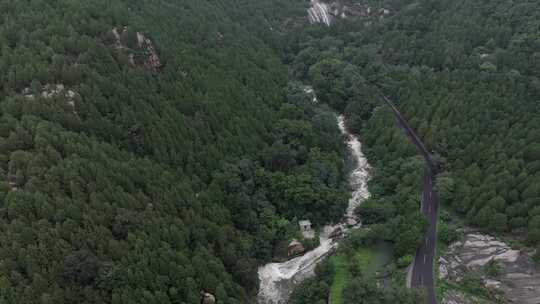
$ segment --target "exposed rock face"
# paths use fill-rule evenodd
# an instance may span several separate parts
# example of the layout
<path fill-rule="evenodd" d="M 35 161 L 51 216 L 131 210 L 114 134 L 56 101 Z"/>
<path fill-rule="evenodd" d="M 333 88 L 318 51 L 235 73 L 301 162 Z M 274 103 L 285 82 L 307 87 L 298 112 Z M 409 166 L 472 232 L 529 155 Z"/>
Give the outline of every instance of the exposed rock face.
<path fill-rule="evenodd" d="M 156 51 L 150 39 L 146 38 L 142 33 L 138 32 L 137 31 L 138 46 L 143 49 L 146 50 L 146 56 L 145 60 L 143 64 L 148 68 L 153 69 L 157 69 L 161 67 L 161 63 Z"/>
<path fill-rule="evenodd" d="M 471 304 L 475 303 L 474 300 L 469 299 L 466 295 L 458 291 L 452 290 L 451 291 L 447 291 L 445 292 L 443 297 L 442 304 Z"/>
<path fill-rule="evenodd" d="M 204 292 L 200 295 L 202 295 L 201 303 L 204 304 L 214 304 L 216 303 L 216 299 L 215 296 L 209 293 Z"/>
<path fill-rule="evenodd" d="M 306 94 L 311 97 L 312 102 L 316 104 L 317 102 L 318 104 L 318 99 L 316 94 L 312 86 L 304 86 L 303 89 Z"/>
<path fill-rule="evenodd" d="M 448 261 L 447 261 L 442 257 L 440 257 L 439 262 L 439 279 L 446 279 L 448 276 Z"/>
<path fill-rule="evenodd" d="M 378 17 L 382 19 L 387 16 L 391 13 L 390 9 L 384 8 L 374 8 L 368 5 L 356 3 L 349 6 L 345 5 L 343 8 L 343 12 L 346 17 Z"/>
<path fill-rule="evenodd" d="M 502 283 L 496 280 L 490 279 L 485 279 L 484 278 L 483 283 L 486 288 L 493 289 L 497 289 L 501 288 Z"/>
<path fill-rule="evenodd" d="M 44 98 L 51 98 L 55 97 L 62 96 L 69 98 L 75 98 L 76 94 L 74 91 L 70 90 L 66 90 L 64 85 L 62 84 L 46 84 L 42 89 L 41 96 Z M 33 95 L 30 89 L 31 88 L 26 88 L 23 92 L 24 96 L 30 99 L 35 98 L 34 93 Z"/>
<path fill-rule="evenodd" d="M 151 40 L 144 35 L 144 34 L 140 32 L 136 32 L 136 47 L 140 50 L 142 50 L 142 54 L 135 55 L 135 50 L 131 49 L 128 45 L 127 40 L 122 38 L 125 36 L 128 36 L 128 27 L 124 27 L 121 32 L 116 28 L 111 29 L 115 40 L 114 45 L 116 49 L 121 50 L 128 52 L 128 57 L 130 62 L 132 66 L 141 66 L 147 69 L 152 70 L 156 70 L 161 67 L 161 63 L 154 46 Z"/>
<path fill-rule="evenodd" d="M 62 84 L 45 84 L 42 88 L 40 93 L 41 97 L 46 99 L 57 98 L 62 98 L 66 100 L 66 105 L 71 113 L 77 114 L 76 105 L 76 100 L 79 95 L 78 93 L 72 90 L 64 88 L 66 86 Z M 26 98 L 32 100 L 36 98 L 36 97 L 30 88 L 25 88 L 22 93 Z"/>
<path fill-rule="evenodd" d="M 540 303 L 540 275 L 529 255 L 524 252 L 510 248 L 507 244 L 494 237 L 471 230 L 465 230 L 463 241 L 452 244 L 444 256 L 439 259 L 439 278 L 459 283 L 467 272 L 479 272 L 491 261 L 497 261 L 501 267 L 500 274 L 497 278 L 492 278 L 484 276 L 482 282 L 485 287 L 492 290 L 499 290 L 503 292 L 505 298 L 507 303 L 535 304 Z M 467 302 L 444 302 L 447 303 L 469 303 Z"/>

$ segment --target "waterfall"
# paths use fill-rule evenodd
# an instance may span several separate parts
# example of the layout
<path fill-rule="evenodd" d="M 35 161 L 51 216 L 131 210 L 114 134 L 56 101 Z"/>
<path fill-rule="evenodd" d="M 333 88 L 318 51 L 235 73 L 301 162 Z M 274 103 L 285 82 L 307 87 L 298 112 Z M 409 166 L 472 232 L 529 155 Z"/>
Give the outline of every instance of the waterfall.
<path fill-rule="evenodd" d="M 369 177 L 369 165 L 364 155 L 361 150 L 361 143 L 357 137 L 349 133 L 345 125 L 345 119 L 342 114 L 337 120 L 339 128 L 344 136 L 355 164 L 349 178 L 350 185 L 353 192 L 347 208 L 341 223 L 333 226 L 326 226 L 320 234 L 320 245 L 311 251 L 301 256 L 282 263 L 270 263 L 259 268 L 258 273 L 260 281 L 260 287 L 258 297 L 259 304 L 280 304 L 287 303 L 287 300 L 294 287 L 303 280 L 312 276 L 316 265 L 335 249 L 339 244 L 328 236 L 336 229 L 340 228 L 344 231 L 361 227 L 361 223 L 354 213 L 354 209 L 370 196 L 367 184 Z"/>
<path fill-rule="evenodd" d="M 319 0 L 311 0 L 311 6 L 308 10 L 308 17 L 311 23 L 323 23 L 327 25 L 328 26 L 330 26 L 332 18 L 328 4 L 324 3 Z"/>

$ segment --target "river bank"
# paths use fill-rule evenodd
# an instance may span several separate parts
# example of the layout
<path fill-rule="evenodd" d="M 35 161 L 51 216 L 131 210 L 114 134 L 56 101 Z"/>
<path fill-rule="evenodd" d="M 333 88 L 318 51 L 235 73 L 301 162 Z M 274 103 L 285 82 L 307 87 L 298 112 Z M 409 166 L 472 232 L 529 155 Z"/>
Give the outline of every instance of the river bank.
<path fill-rule="evenodd" d="M 301 256 L 282 263 L 270 263 L 260 267 L 258 273 L 260 281 L 260 285 L 258 299 L 258 304 L 279 304 L 286 303 L 288 298 L 294 287 L 307 278 L 313 276 L 316 265 L 320 262 L 337 248 L 338 244 L 331 236 L 336 229 L 341 229 L 345 232 L 361 227 L 361 222 L 354 213 L 354 210 L 365 200 L 370 196 L 367 183 L 369 179 L 369 164 L 361 149 L 362 145 L 358 137 L 351 134 L 347 129 L 345 125 L 345 117 L 342 115 L 337 117 L 337 123 L 344 137 L 354 163 L 353 169 L 349 176 L 349 180 L 352 193 L 345 213 L 341 222 L 335 225 L 329 225 L 324 227 L 320 234 L 320 245 L 313 250 L 308 252 Z"/>

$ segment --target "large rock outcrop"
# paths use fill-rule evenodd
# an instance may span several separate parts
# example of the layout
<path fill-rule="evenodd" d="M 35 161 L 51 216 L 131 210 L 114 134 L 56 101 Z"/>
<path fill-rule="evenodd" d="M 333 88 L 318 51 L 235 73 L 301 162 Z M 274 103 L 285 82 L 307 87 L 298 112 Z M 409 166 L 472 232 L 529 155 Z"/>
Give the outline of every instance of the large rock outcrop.
<path fill-rule="evenodd" d="M 456 283 L 460 283 L 468 273 L 482 273 L 481 282 L 486 289 L 499 292 L 503 295 L 505 303 L 535 304 L 540 303 L 540 274 L 530 256 L 527 252 L 513 249 L 506 243 L 494 237 L 466 228 L 463 232 L 464 236 L 463 240 L 453 243 L 439 261 L 439 278 Z M 485 273 L 485 269 L 489 263 L 497 263 L 499 270 L 495 277 Z M 451 301 L 451 299 L 462 296 L 449 293 L 445 303 L 468 303 Z"/>
<path fill-rule="evenodd" d="M 158 70 L 161 66 L 161 62 L 156 50 L 151 40 L 142 33 L 140 32 L 136 32 L 131 36 L 129 27 L 124 27 L 121 32 L 116 28 L 111 29 L 114 39 L 114 47 L 118 50 L 126 52 L 130 63 L 134 67 L 143 67 L 149 70 Z"/>

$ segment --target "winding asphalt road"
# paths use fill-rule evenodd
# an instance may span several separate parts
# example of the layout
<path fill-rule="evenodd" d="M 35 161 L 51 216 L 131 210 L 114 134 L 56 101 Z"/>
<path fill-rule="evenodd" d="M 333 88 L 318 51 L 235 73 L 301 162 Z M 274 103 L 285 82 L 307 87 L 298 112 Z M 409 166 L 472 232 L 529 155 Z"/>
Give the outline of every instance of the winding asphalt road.
<path fill-rule="evenodd" d="M 424 288 L 427 292 L 427 304 L 437 304 L 434 282 L 434 264 L 437 235 L 437 222 L 439 202 L 438 194 L 434 190 L 433 185 L 437 169 L 436 163 L 422 142 L 403 117 L 400 112 L 391 100 L 379 91 L 379 93 L 384 101 L 394 112 L 397 123 L 404 131 L 423 157 L 426 165 L 424 176 L 421 211 L 428 221 L 428 228 L 423 238 L 422 245 L 417 249 L 410 273 L 410 287 L 415 288 Z"/>

